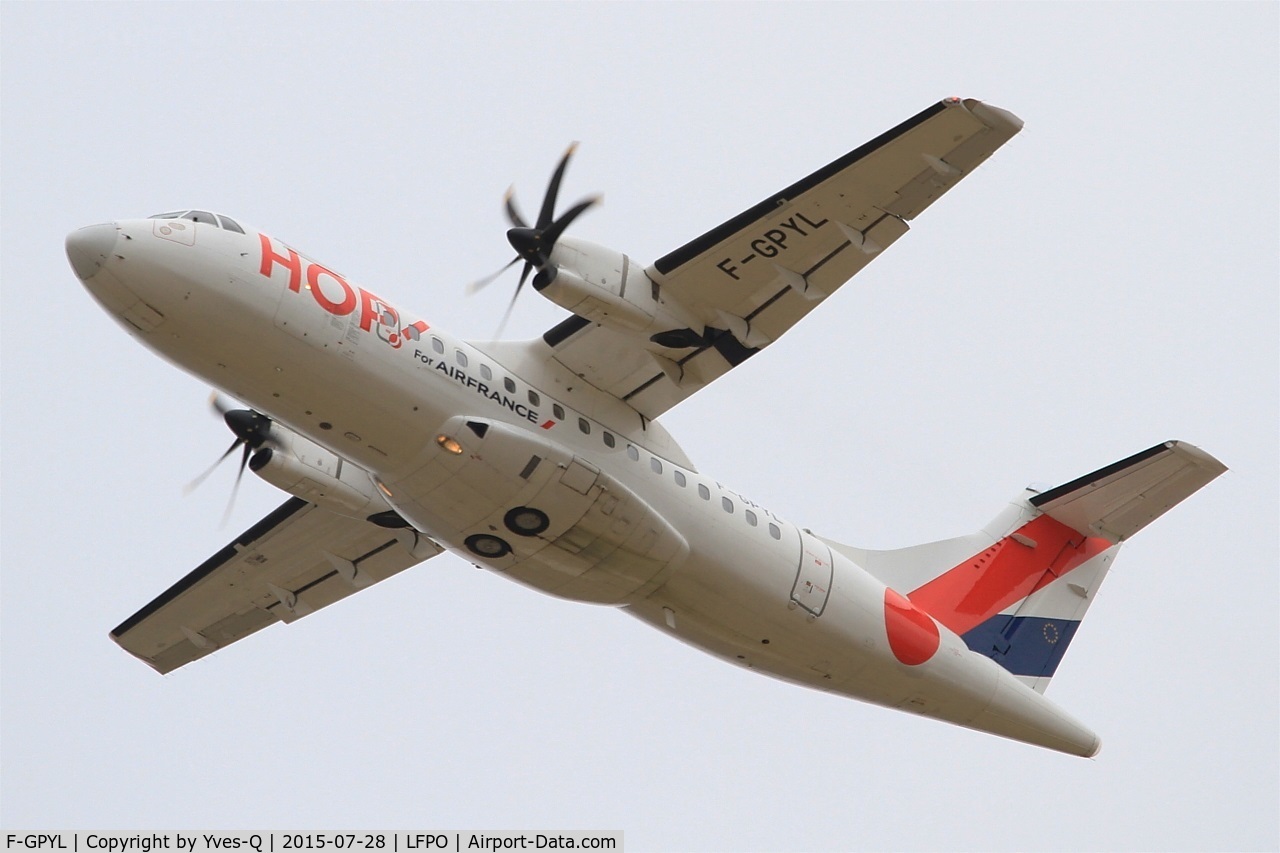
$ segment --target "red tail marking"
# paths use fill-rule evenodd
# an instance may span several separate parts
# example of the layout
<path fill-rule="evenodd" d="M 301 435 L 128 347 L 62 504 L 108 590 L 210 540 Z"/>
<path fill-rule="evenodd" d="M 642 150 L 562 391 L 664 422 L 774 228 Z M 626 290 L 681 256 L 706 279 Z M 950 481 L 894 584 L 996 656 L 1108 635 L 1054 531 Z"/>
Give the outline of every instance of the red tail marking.
<path fill-rule="evenodd" d="M 1008 537 L 910 593 L 908 599 L 957 634 L 963 634 L 1110 547 L 1112 543 L 1100 538 L 1089 538 L 1048 516 L 1041 515 L 1026 524 L 1016 532 L 1036 542 L 1036 547 L 1031 548 Z"/>
<path fill-rule="evenodd" d="M 902 663 L 912 666 L 924 663 L 935 654 L 940 644 L 940 633 L 934 620 L 899 593 L 886 587 L 884 605 L 887 636 L 891 650 Z"/>

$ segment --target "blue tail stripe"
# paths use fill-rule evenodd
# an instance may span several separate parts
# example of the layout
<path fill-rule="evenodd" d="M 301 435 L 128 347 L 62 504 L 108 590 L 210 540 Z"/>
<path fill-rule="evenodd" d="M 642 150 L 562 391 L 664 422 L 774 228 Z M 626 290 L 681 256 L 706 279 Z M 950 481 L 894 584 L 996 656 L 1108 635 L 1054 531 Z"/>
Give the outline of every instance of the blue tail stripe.
<path fill-rule="evenodd" d="M 1005 615 L 996 615 L 964 634 L 963 638 L 971 650 L 988 656 L 1015 675 L 1037 677 L 1052 676 L 1079 626 L 1079 621 L 1038 617 L 1012 617 Z"/>

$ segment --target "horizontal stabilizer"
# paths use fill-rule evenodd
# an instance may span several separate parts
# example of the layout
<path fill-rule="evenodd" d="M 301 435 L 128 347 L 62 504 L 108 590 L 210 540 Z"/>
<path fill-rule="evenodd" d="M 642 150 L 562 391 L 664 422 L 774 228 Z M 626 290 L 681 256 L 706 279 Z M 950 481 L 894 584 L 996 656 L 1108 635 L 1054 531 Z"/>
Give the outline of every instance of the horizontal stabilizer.
<path fill-rule="evenodd" d="M 1228 469 L 1221 462 L 1198 448 L 1184 442 L 1168 441 L 1065 484 L 1031 497 L 1030 503 L 1045 514 L 1083 534 L 1104 538 L 1113 543 L 1121 543 Z"/>

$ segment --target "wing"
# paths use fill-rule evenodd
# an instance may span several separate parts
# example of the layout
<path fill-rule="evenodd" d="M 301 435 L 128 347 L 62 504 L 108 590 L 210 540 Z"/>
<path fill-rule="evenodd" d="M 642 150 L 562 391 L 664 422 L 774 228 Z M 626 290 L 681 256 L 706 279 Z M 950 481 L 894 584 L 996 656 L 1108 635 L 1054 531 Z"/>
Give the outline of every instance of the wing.
<path fill-rule="evenodd" d="M 390 530 L 356 519 L 340 516 L 296 497 L 290 499 L 111 632 L 113 641 L 163 674 L 169 672 L 278 621 L 292 622 L 443 551 L 438 545 L 410 530 Z"/>
<path fill-rule="evenodd" d="M 906 232 L 908 223 L 1018 132 L 1023 123 L 1013 114 L 977 101 L 950 99 L 940 102 L 655 262 L 646 272 L 663 298 L 681 304 L 708 324 L 697 346 L 669 347 L 653 342 L 646 344 L 574 315 L 546 333 L 530 354 L 547 363 L 554 360 L 574 374 L 628 403 L 646 418 L 654 418 L 770 344 Z"/>

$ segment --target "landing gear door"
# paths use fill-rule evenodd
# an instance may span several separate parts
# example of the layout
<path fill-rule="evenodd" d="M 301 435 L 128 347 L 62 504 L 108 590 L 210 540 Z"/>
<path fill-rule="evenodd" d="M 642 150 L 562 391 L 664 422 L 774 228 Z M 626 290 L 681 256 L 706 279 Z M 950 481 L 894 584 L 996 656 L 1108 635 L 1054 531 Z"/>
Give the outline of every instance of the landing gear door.
<path fill-rule="evenodd" d="M 829 546 L 805 530 L 800 530 L 801 551 L 796 580 L 791 595 L 791 600 L 814 616 L 821 616 L 829 597 L 833 573 L 833 558 Z"/>

